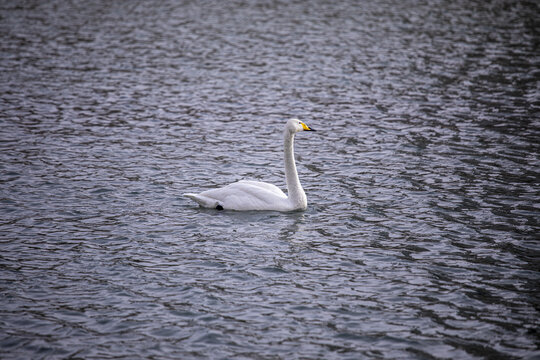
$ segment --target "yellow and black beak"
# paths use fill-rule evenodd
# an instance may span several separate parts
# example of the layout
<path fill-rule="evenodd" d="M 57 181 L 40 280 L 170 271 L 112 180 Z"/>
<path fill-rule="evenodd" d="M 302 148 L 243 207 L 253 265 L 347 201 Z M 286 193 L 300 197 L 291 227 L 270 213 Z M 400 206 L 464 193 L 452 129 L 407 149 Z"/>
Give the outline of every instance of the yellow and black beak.
<path fill-rule="evenodd" d="M 303 128 L 304 131 L 316 131 L 315 129 L 308 127 L 305 123 L 301 122 L 301 124 Z"/>

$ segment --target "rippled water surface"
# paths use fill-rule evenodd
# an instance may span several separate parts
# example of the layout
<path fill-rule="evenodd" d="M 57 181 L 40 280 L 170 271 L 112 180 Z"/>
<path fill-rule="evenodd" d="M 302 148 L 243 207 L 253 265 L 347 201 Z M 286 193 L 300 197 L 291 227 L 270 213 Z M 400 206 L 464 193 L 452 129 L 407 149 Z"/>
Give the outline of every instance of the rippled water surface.
<path fill-rule="evenodd" d="M 0 352 L 5 359 L 71 358 L 242 359 L 507 359 L 540 357 L 539 141 L 540 137 L 540 10 L 536 1 L 242 1 L 0 1 Z M 320 131 L 296 136 L 296 159 L 309 204 L 308 211 L 291 213 L 203 210 L 180 194 L 206 190 L 242 179 L 266 180 L 286 189 L 282 161 L 282 127 L 294 115 Z"/>

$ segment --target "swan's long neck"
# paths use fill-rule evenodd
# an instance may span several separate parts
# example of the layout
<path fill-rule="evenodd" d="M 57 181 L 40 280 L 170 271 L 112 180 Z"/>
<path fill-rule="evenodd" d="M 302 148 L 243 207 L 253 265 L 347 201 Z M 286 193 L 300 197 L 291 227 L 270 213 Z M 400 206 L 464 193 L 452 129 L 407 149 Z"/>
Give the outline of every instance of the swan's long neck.
<path fill-rule="evenodd" d="M 290 132 L 286 129 L 284 133 L 284 157 L 286 180 L 289 200 L 297 207 L 307 207 L 307 201 L 305 193 L 300 183 L 294 158 L 294 134 Z"/>

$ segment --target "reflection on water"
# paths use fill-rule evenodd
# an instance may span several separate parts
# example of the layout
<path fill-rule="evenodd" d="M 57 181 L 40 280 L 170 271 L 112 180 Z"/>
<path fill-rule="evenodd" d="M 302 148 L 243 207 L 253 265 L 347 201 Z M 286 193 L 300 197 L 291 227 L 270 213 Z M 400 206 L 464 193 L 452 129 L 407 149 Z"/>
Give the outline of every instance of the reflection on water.
<path fill-rule="evenodd" d="M 453 2 L 398 2 L 209 2 L 17 2 L 0 4 L 0 213 L 1 265 L 0 346 L 4 358 L 376 358 L 505 359 L 538 357 L 539 229 L 539 109 L 538 4 L 529 1 Z M 316 137 L 298 137 L 295 146 L 300 178 L 308 196 L 309 210 L 290 214 L 219 212 L 200 209 L 180 194 L 220 186 L 242 179 L 264 180 L 284 188 L 281 133 L 286 118 L 298 116 L 318 130 Z"/>

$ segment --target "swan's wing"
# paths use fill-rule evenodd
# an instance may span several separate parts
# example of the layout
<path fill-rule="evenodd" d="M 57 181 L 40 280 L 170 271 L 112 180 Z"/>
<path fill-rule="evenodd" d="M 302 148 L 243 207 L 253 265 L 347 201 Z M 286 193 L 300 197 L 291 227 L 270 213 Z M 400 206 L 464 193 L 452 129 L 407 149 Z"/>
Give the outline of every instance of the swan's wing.
<path fill-rule="evenodd" d="M 216 207 L 220 204 L 224 209 L 239 210 L 267 210 L 288 211 L 290 207 L 287 197 L 281 190 L 273 185 L 264 183 L 249 181 L 241 181 L 224 187 L 205 191 L 199 194 L 185 194 L 205 207 Z"/>
<path fill-rule="evenodd" d="M 265 189 L 274 193 L 280 196 L 287 197 L 281 189 L 276 186 L 272 184 L 263 182 L 247 180 L 240 180 L 239 183 L 243 183 L 259 187 Z"/>

